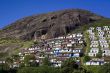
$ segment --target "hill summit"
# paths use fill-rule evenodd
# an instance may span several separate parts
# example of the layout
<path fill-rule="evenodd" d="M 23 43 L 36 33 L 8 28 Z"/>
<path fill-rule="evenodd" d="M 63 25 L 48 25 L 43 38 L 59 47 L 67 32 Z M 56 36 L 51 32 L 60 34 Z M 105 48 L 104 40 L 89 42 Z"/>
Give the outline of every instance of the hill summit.
<path fill-rule="evenodd" d="M 48 13 L 44 14 L 29 16 L 21 19 L 17 21 L 2 29 L 0 33 L 0 38 L 6 37 L 7 39 L 7 37 L 21 39 L 26 40 L 30 40 L 36 37 L 42 37 L 46 39 L 51 38 L 57 37 L 61 35 L 64 35 L 74 30 L 75 29 L 76 29 L 80 26 L 86 25 L 90 25 L 88 24 L 91 23 L 95 21 L 97 21 L 103 18 L 102 16 L 99 16 L 95 14 L 90 12 L 90 11 L 78 9 L 66 9 L 68 10 L 64 10 L 53 12 Z"/>

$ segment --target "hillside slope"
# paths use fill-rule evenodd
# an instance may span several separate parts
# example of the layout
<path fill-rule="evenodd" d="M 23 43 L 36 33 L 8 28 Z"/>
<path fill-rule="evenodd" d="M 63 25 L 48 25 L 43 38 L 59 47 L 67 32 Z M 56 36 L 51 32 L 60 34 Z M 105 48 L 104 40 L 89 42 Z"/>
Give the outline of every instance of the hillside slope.
<path fill-rule="evenodd" d="M 1 55 L 5 54 L 5 56 L 8 52 L 8 54 L 12 54 L 18 52 L 19 50 L 20 49 L 29 47 L 33 44 L 34 44 L 33 40 L 34 36 L 39 37 L 45 36 L 46 40 L 48 38 L 58 37 L 57 36 L 63 35 L 74 32 L 82 32 L 89 28 L 91 26 L 97 26 L 110 25 L 110 19 L 105 18 L 101 16 L 95 14 L 85 10 L 75 9 L 68 9 L 70 10 L 65 10 L 61 11 L 53 12 L 45 14 L 37 15 L 30 16 L 19 20 L 6 27 L 1 30 L 0 31 L 0 55 L 3 54 Z"/>
<path fill-rule="evenodd" d="M 99 20 L 103 18 L 103 17 L 97 15 L 88 11 L 79 9 L 67 9 L 69 10 L 64 10 L 55 12 L 51 12 L 46 14 L 35 15 L 24 18 L 17 21 L 6 27 L 2 30 L 1 29 L 0 35 L 1 33 L 0 38 L 9 37 L 19 39 L 27 40 L 31 40 L 35 37 L 33 36 L 40 37 L 43 35 L 45 39 L 50 38 L 56 37 L 62 35 L 66 34 L 74 30 L 75 28 L 76 30 L 78 26 L 83 26 L 84 24 L 88 25 L 88 24 Z"/>

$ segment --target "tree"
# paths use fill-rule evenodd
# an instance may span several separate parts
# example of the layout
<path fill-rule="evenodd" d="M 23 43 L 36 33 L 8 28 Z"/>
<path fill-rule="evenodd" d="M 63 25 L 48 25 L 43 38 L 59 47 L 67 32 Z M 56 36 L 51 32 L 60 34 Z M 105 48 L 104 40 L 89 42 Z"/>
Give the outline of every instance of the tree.
<path fill-rule="evenodd" d="M 6 64 L 2 63 L 4 64 L 0 64 L 0 73 L 3 73 L 9 70 L 10 69 L 8 65 L 9 64 L 4 63 Z"/>
<path fill-rule="evenodd" d="M 7 54 L 8 53 L 0 53 L 0 59 L 5 57 Z"/>
<path fill-rule="evenodd" d="M 35 46 L 37 44 L 39 43 L 36 41 L 33 42 Z"/>
<path fill-rule="evenodd" d="M 34 60 L 33 62 L 30 62 L 30 66 L 33 67 L 38 67 L 39 65 L 39 63 Z"/>
<path fill-rule="evenodd" d="M 96 56 L 98 58 L 102 58 L 102 51 L 100 49 L 98 53 Z"/>
<path fill-rule="evenodd" d="M 24 58 L 24 62 L 26 66 L 30 66 L 30 60 L 31 60 L 35 61 L 36 59 L 34 55 L 26 55 Z"/>
<path fill-rule="evenodd" d="M 51 64 L 48 58 L 46 56 L 43 60 L 43 65 L 51 66 Z"/>
<path fill-rule="evenodd" d="M 19 69 L 17 73 L 60 73 L 59 69 L 48 66 L 41 66 L 39 67 L 26 67 Z"/>
<path fill-rule="evenodd" d="M 20 69 L 19 69 L 17 73 L 38 73 L 37 70 L 37 68 L 31 67 L 25 67 Z"/>
<path fill-rule="evenodd" d="M 101 58 L 102 56 L 101 52 L 100 54 L 99 52 L 96 56 L 97 58 Z"/>
<path fill-rule="evenodd" d="M 78 64 L 71 58 L 67 60 L 62 63 L 62 67 L 70 67 L 74 69 L 77 69 L 78 68 Z"/>
<path fill-rule="evenodd" d="M 6 60 L 6 64 L 7 62 L 8 66 L 12 66 L 13 62 L 13 58 L 11 57 L 7 57 Z"/>
<path fill-rule="evenodd" d="M 107 63 L 103 65 L 102 64 L 101 68 L 100 68 L 98 73 L 110 73 L 110 63 Z"/>
<path fill-rule="evenodd" d="M 84 62 L 87 62 L 91 60 L 91 58 L 90 57 L 86 55 L 85 57 L 84 55 Z"/>
<path fill-rule="evenodd" d="M 19 55 L 12 55 L 12 57 L 15 61 L 19 61 L 19 57 L 20 59 Z"/>
<path fill-rule="evenodd" d="M 79 67 L 77 63 L 71 58 L 67 60 L 62 63 L 61 69 L 61 73 L 71 73 L 75 71 L 73 70 L 77 70 Z"/>
<path fill-rule="evenodd" d="M 78 56 L 83 57 L 84 55 L 84 53 L 82 52 L 78 54 L 80 55 Z"/>

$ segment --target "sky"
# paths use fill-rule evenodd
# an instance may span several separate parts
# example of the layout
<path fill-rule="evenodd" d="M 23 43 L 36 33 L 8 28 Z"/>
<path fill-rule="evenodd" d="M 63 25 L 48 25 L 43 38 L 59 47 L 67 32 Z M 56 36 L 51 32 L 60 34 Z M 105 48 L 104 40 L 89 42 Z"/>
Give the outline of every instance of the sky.
<path fill-rule="evenodd" d="M 6 27 L 5 26 L 10 24 L 21 18 L 28 16 L 34 15 L 37 14 L 45 13 L 55 11 L 61 10 L 74 8 L 89 10 L 99 15 L 100 15 L 110 18 L 110 0 L 0 0 L 0 28 Z"/>

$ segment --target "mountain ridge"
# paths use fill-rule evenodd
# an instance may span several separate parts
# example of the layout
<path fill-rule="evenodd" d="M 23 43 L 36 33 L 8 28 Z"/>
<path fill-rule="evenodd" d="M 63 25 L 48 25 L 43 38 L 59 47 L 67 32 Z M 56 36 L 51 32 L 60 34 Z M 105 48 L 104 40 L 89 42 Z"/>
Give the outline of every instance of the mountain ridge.
<path fill-rule="evenodd" d="M 15 38 L 25 40 L 30 40 L 34 39 L 35 35 L 37 37 L 42 37 L 46 39 L 51 38 L 57 37 L 61 35 L 64 35 L 74 30 L 75 28 L 76 30 L 78 26 L 83 26 L 85 24 L 89 25 L 88 24 L 99 20 L 103 18 L 104 18 L 104 17 L 96 15 L 96 14 L 90 12 L 90 11 L 79 9 L 65 9 L 67 10 L 63 10 L 52 12 L 47 13 L 43 14 L 35 15 L 26 17 L 19 20 L 18 20 L 10 25 L 1 30 L 0 35 L 1 33 L 0 38 L 10 38 L 8 37 L 13 38 Z"/>

